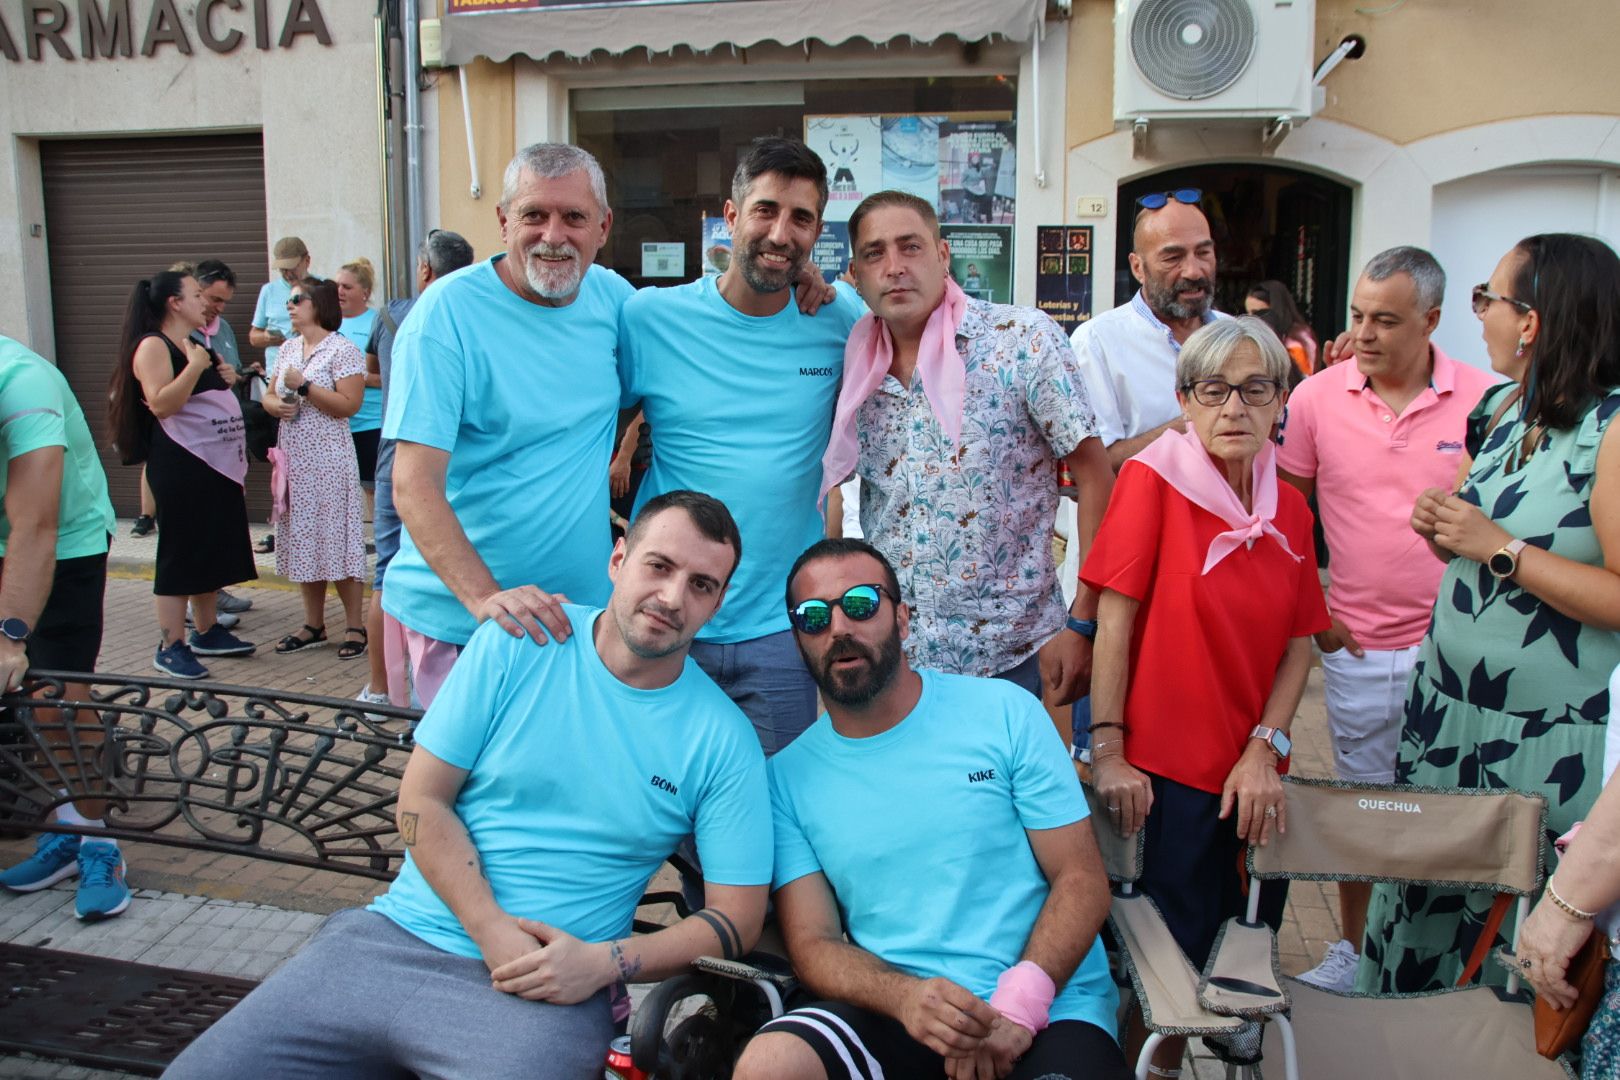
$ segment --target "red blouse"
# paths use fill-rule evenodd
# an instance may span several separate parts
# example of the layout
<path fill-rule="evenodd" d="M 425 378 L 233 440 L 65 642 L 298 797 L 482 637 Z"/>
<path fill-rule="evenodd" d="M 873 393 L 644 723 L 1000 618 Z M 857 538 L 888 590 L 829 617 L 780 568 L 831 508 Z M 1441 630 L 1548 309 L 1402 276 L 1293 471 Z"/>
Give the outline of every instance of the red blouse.
<path fill-rule="evenodd" d="M 1182 496 L 1148 466 L 1129 460 L 1120 472 L 1104 518 L 1081 571 L 1080 579 L 1095 590 L 1111 589 L 1141 602 L 1132 633 L 1125 712 L 1125 758 L 1139 769 L 1208 792 L 1219 793 L 1260 718 L 1290 639 L 1326 630 L 1330 625 L 1315 561 L 1311 512 L 1299 491 L 1279 481 L 1275 523 L 1301 561 L 1296 562 L 1273 538 L 1265 537 L 1228 555 L 1206 575 L 1201 574 L 1210 542 L 1230 526 Z"/>

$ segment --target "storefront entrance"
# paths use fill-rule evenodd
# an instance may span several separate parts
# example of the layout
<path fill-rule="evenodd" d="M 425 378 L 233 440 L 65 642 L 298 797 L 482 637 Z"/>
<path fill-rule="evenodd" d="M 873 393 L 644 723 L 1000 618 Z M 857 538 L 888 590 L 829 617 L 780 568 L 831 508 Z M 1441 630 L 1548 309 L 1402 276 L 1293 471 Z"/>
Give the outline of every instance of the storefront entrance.
<path fill-rule="evenodd" d="M 1311 173 L 1278 166 L 1254 164 L 1204 164 L 1178 167 L 1121 185 L 1118 190 L 1119 224 L 1114 298 L 1117 304 L 1128 302 L 1138 287 L 1129 268 L 1136 199 L 1149 193 L 1194 186 L 1204 193 L 1202 206 L 1209 219 L 1219 258 L 1215 308 L 1228 313 L 1242 313 L 1247 290 L 1265 279 L 1280 280 L 1289 287 L 1320 341 L 1331 340 L 1344 326 L 1352 269 L 1349 265 L 1352 192 L 1347 186 Z"/>

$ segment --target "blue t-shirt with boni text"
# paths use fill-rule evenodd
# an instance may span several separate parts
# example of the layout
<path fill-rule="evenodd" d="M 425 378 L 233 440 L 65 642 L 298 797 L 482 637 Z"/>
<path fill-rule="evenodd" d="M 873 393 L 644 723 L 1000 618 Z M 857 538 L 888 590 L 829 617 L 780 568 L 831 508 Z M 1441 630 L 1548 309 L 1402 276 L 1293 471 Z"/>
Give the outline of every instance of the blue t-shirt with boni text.
<path fill-rule="evenodd" d="M 825 534 L 818 503 L 822 457 L 828 444 L 848 335 L 865 308 L 843 293 L 812 316 L 802 314 L 791 296 L 781 312 L 764 318 L 741 314 L 718 293 L 715 278 L 705 277 L 687 285 L 639 291 L 623 306 L 619 365 L 627 406 L 640 403 L 652 433 L 653 461 L 638 491 L 636 509 L 658 494 L 683 487 L 707 493 L 726 503 L 742 536 L 742 559 L 729 584 L 724 604 L 699 635 L 700 640 L 724 643 L 750 640 L 789 629 L 783 598 L 787 572 L 798 555 Z"/>
<path fill-rule="evenodd" d="M 381 388 L 365 387 L 360 409 L 348 419 L 351 432 L 358 433 L 380 428 L 382 420 L 382 395 Z M 368 308 L 359 315 L 344 318 L 337 333 L 355 344 L 362 354 L 367 353 L 378 317 L 377 309 Z"/>
<path fill-rule="evenodd" d="M 923 694 L 912 712 L 894 728 L 867 739 L 840 736 L 826 714 L 768 763 L 776 834 L 775 888 L 821 870 L 834 891 L 851 942 L 915 977 L 945 977 L 988 1001 L 1002 972 L 1018 962 L 1050 889 L 1024 831 L 1055 829 L 1084 819 L 1089 815 L 1071 760 L 1037 698 L 1006 681 L 922 671 Z M 1084 1020 L 1112 1032 L 1118 1000 L 1101 945 L 1095 942 L 1051 1007 L 1051 1020 Z"/>
<path fill-rule="evenodd" d="M 592 640 L 599 609 L 564 605 L 575 632 L 567 641 L 540 646 L 489 623 L 474 635 L 415 732 L 416 746 L 469 774 L 453 807 L 472 840 L 498 906 L 508 914 L 540 920 L 588 942 L 606 941 L 629 934 L 634 910 L 652 875 L 685 836 L 695 834 L 706 881 L 735 886 L 767 885 L 771 873 L 772 839 L 764 760 L 750 722 L 691 660 L 676 681 L 661 690 L 639 690 L 622 683 L 604 665 Z M 478 958 L 479 951 L 454 914 L 428 884 L 408 852 L 398 879 L 370 906 L 423 940 L 457 955 Z"/>
<path fill-rule="evenodd" d="M 445 493 L 467 538 L 502 589 L 531 584 L 579 603 L 604 604 L 608 595 L 607 561 L 611 552 L 608 471 L 613 449 L 620 390 L 615 357 L 621 305 L 633 287 L 610 269 L 590 267 L 572 303 L 550 308 L 521 299 L 504 284 L 495 266 L 504 255 L 466 267 L 435 282 L 412 308 L 396 335 L 383 437 L 426 445 L 449 453 Z M 471 637 L 477 622 L 426 562 L 406 528 L 389 570 L 383 608 L 407 627 L 438 640 L 461 644 Z"/>

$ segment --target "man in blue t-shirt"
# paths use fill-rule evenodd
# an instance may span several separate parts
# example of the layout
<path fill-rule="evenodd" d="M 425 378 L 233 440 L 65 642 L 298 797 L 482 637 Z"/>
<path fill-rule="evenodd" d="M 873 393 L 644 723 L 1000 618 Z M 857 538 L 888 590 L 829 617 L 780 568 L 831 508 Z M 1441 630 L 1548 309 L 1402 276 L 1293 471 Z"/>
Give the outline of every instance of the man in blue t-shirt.
<path fill-rule="evenodd" d="M 741 1080 L 915 1076 L 1122 1079 L 1130 1074 L 1114 1034 L 1118 998 L 1096 936 L 1110 905 L 1109 889 L 1081 791 L 1066 750 L 1036 697 L 1003 680 L 911 670 L 901 648 L 910 620 L 893 569 L 876 548 L 859 539 L 832 539 L 811 546 L 789 572 L 787 597 L 798 645 L 820 688 L 828 712 L 768 765 L 777 845 L 773 880 L 777 912 L 795 970 L 816 1001 L 769 1022 L 748 1046 L 734 1075 Z"/>
<path fill-rule="evenodd" d="M 754 945 L 763 919 L 773 850 L 764 760 L 745 718 L 687 656 L 690 640 L 719 607 L 742 548 L 736 527 L 724 505 L 706 495 L 678 490 L 648 504 L 615 547 L 608 569 L 614 587 L 606 610 L 564 605 L 575 634 L 540 649 L 491 625 L 479 630 L 415 732 L 416 745 L 400 785 L 397 816 L 407 859 L 395 883 L 368 908 L 336 914 L 314 940 L 183 1053 L 165 1075 L 173 1078 L 389 1075 L 577 1078 L 598 1075 L 613 1029 L 608 992 L 620 981 L 653 981 L 678 973 L 700 954 L 735 958 Z M 705 872 L 705 908 L 657 933 L 631 936 L 633 910 L 653 874 L 687 833 L 695 833 Z"/>
<path fill-rule="evenodd" d="M 592 265 L 612 226 L 601 168 L 587 151 L 561 144 L 537 144 L 520 151 L 506 170 L 498 215 L 507 252 L 444 277 L 414 305 L 398 331 L 383 437 L 396 440 L 392 495 L 405 531 L 390 566 L 383 607 L 405 627 L 413 685 L 427 706 L 479 623 L 492 619 L 512 635 L 565 639 L 570 631 L 560 601 L 600 605 L 609 591 L 604 569 L 610 548 L 608 464 L 612 455 L 620 390 L 616 361 L 620 307 L 633 288 L 613 271 Z"/>
<path fill-rule="evenodd" d="M 733 237 L 733 257 L 725 274 L 670 288 L 642 290 L 625 303 L 621 320 L 620 369 L 626 407 L 640 404 L 652 434 L 652 462 L 637 495 L 640 503 L 670 489 L 691 488 L 712 493 L 733 509 L 747 546 L 725 609 L 706 627 L 692 655 L 750 717 L 768 756 L 786 746 L 815 719 L 815 689 L 792 644 L 787 620 L 777 601 L 783 575 L 795 556 L 825 532 L 818 504 L 822 457 L 827 445 L 849 332 L 865 308 L 842 292 L 817 315 L 806 315 L 794 304 L 789 287 L 802 272 L 819 232 L 828 192 L 826 167 L 815 153 L 796 139 L 757 139 L 736 170 L 724 214 Z"/>

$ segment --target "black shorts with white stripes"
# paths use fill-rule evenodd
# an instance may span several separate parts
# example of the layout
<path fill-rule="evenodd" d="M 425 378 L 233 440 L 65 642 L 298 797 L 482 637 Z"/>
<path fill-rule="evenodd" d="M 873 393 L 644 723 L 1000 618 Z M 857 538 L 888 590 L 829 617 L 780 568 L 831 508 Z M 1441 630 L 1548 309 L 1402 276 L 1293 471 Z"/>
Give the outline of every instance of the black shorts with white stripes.
<path fill-rule="evenodd" d="M 813 1048 L 831 1080 L 903 1080 L 943 1076 L 944 1064 L 942 1057 L 911 1038 L 900 1021 L 841 1002 L 819 1001 L 797 1008 L 765 1024 L 756 1035 L 776 1033 L 796 1036 Z M 1119 1046 L 1107 1032 L 1093 1024 L 1075 1020 L 1055 1021 L 1036 1037 L 1029 1051 L 1019 1062 L 1007 1080 L 1126 1080 L 1131 1074 Z"/>

